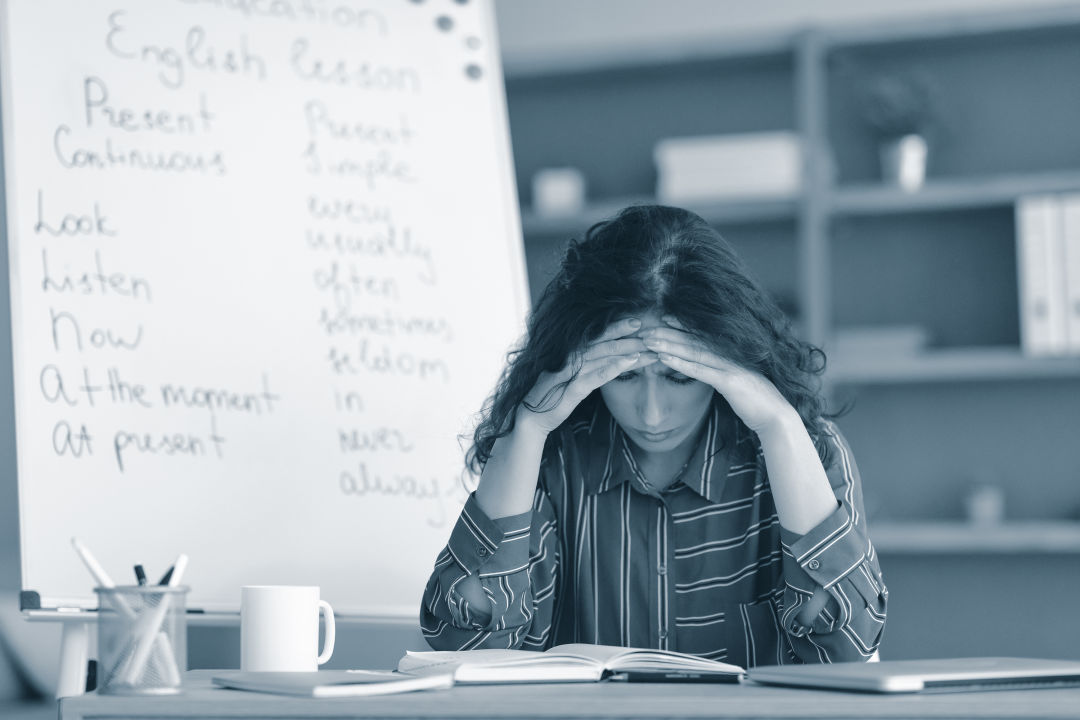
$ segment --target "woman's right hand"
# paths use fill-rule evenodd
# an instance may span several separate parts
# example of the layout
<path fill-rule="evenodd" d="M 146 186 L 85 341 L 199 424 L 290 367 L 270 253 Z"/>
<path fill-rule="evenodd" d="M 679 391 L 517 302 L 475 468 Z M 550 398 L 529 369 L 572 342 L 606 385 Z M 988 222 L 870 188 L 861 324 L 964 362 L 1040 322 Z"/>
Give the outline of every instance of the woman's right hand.
<path fill-rule="evenodd" d="M 565 421 L 580 402 L 595 390 L 625 372 L 656 361 L 656 355 L 648 350 L 641 338 L 633 336 L 641 326 L 640 319 L 626 318 L 609 325 L 599 337 L 571 355 L 558 372 L 543 372 L 517 410 L 516 423 L 525 425 L 545 435 L 553 431 Z"/>

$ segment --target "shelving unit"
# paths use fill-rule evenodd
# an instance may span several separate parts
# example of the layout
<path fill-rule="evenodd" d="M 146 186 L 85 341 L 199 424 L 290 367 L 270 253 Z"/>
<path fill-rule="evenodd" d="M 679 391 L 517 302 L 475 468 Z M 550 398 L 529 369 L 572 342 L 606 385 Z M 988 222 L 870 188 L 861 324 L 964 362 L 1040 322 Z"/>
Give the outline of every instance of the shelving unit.
<path fill-rule="evenodd" d="M 547 279 L 563 242 L 631 202 L 653 202 L 652 146 L 662 137 L 776 130 L 798 131 L 804 146 L 803 190 L 798 196 L 688 204 L 733 242 L 770 292 L 785 298 L 805 338 L 830 353 L 825 383 L 837 402 L 854 399 L 854 411 L 840 420 L 862 469 L 868 502 L 884 527 L 882 552 L 914 547 L 945 552 L 1007 552 L 1006 545 L 973 541 L 968 525 L 927 525 L 908 498 L 949 506 L 959 522 L 962 492 L 974 481 L 1001 484 L 1026 514 L 1066 523 L 1080 521 L 1080 443 L 1068 439 L 1080 430 L 1080 392 L 1080 357 L 1031 358 L 1020 351 L 1013 218 L 1014 202 L 1028 194 L 1080 191 L 1080 99 L 1072 81 L 1080 67 L 1080 6 L 1014 11 L 868 27 L 812 28 L 783 37 L 740 38 L 738 47 L 718 47 L 714 54 L 673 50 L 667 57 L 590 62 L 586 70 L 508 77 L 508 97 L 520 192 L 527 195 L 531 173 L 543 166 L 574 165 L 588 178 L 590 201 L 581 213 L 549 218 L 522 207 L 527 249 L 542 262 L 530 270 L 535 292 Z M 911 193 L 878 181 L 875 140 L 859 118 L 859 94 L 851 79 L 917 67 L 940 83 L 952 131 L 931 146 L 929 177 L 923 188 Z M 919 323 L 929 327 L 934 342 L 922 352 L 888 356 L 838 354 L 829 348 L 838 327 Z M 1038 549 L 1037 536 L 1055 525 L 998 526 L 1023 546 Z M 1053 471 L 1033 485 L 1024 460 L 1034 453 Z M 910 442 L 921 442 L 920 453 L 944 459 L 935 465 L 910 462 Z M 946 403 L 947 414 L 928 403 Z"/>
<path fill-rule="evenodd" d="M 892 592 L 884 656 L 895 659 L 969 654 L 1072 656 L 1080 621 L 1057 601 L 1080 589 L 1080 357 L 1031 357 L 1021 352 L 1013 205 L 1028 194 L 1080 191 L 1080 100 L 1080 5 L 879 26 L 812 29 L 782 37 L 740 38 L 736 47 L 717 42 L 716 54 L 675 48 L 667 55 L 589 63 L 586 70 L 544 75 L 508 76 L 508 100 L 520 192 L 527 196 L 531 174 L 544 166 L 575 165 L 587 176 L 590 201 L 581 213 L 552 219 L 522 209 L 534 293 L 554 270 L 562 243 L 631 202 L 654 202 L 653 144 L 664 137 L 776 130 L 797 130 L 804 143 L 803 191 L 795 198 L 690 204 L 736 246 L 763 284 L 792 313 L 803 336 L 829 353 L 825 385 L 836 407 L 852 407 L 839 421 L 860 469 L 872 536 Z M 928 180 L 916 193 L 880 183 L 874 139 L 861 121 L 850 68 L 869 74 L 919 67 L 941 83 L 952 128 L 932 146 Z M 902 355 L 840 355 L 830 347 L 837 328 L 916 324 L 929 329 L 930 347 Z M 966 522 L 964 499 L 975 485 L 997 485 L 1005 499 L 1005 521 L 984 527 Z M 970 609 L 973 591 L 980 609 Z"/>
<path fill-rule="evenodd" d="M 857 357 L 833 357 L 829 376 L 834 384 L 909 383 L 1054 379 L 1080 379 L 1080 358 L 1074 357 L 1037 358 L 1024 355 L 1016 348 L 987 347 L 932 351 L 909 356 Z"/>
<path fill-rule="evenodd" d="M 1059 172 L 1034 173 L 951 179 L 932 179 L 916 192 L 909 192 L 876 184 L 855 185 L 838 188 L 829 197 L 829 210 L 835 217 L 913 213 L 946 210 L 962 210 L 1011 205 L 1020 197 L 1031 194 L 1064 192 L 1080 190 L 1080 172 Z"/>
<path fill-rule="evenodd" d="M 934 522 L 876 523 L 872 529 L 872 538 L 876 548 L 880 553 L 920 555 L 973 554 L 1061 554 L 1080 555 L 1080 523 L 1059 521 L 1014 521 L 1007 523 L 983 525 L 959 522 Z"/>
<path fill-rule="evenodd" d="M 712 224 L 747 223 L 780 220 L 794 220 L 798 213 L 798 197 L 761 200 L 750 199 L 731 202 L 714 201 L 710 202 L 687 203 L 683 206 L 695 212 Z M 538 214 L 526 208 L 522 213 L 523 232 L 527 235 L 571 235 L 594 223 L 614 215 L 622 208 L 632 204 L 657 202 L 649 196 L 629 196 L 622 198 L 589 204 L 581 212 L 563 215 L 548 215 Z"/>

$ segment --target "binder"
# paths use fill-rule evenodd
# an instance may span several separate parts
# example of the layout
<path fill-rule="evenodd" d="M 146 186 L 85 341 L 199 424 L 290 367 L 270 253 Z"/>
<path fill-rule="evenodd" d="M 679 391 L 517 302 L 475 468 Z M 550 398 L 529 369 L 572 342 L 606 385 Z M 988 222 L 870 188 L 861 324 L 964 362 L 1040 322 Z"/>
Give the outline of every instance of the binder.
<path fill-rule="evenodd" d="M 1072 355 L 1080 355 L 1080 193 L 1071 193 L 1062 196 L 1063 236 L 1063 262 L 1065 293 L 1066 332 L 1068 352 Z"/>
<path fill-rule="evenodd" d="M 1063 233 L 1062 201 L 1057 195 L 1033 195 L 1019 198 L 1016 205 L 1017 255 L 1021 346 L 1024 353 L 1035 356 L 1062 355 L 1067 351 Z"/>

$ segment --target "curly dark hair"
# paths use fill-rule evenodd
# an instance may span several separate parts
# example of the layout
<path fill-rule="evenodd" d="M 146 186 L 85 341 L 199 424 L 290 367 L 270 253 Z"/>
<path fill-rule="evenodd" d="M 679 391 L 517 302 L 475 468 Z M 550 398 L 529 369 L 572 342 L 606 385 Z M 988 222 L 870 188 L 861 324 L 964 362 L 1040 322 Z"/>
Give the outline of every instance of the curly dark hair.
<path fill-rule="evenodd" d="M 492 396 L 485 404 L 466 459 L 467 468 L 479 476 L 497 439 L 512 432 L 517 409 L 543 372 L 559 371 L 574 352 L 599 336 L 613 321 L 650 312 L 674 316 L 685 328 L 727 358 L 768 378 L 799 413 L 824 463 L 829 462 L 829 445 L 825 442 L 824 405 L 819 378 L 825 367 L 824 351 L 796 338 L 787 317 L 750 275 L 730 244 L 700 216 L 687 210 L 668 206 L 638 205 L 625 208 L 613 218 L 594 224 L 581 240 L 571 240 L 555 277 L 547 285 L 529 316 L 523 345 L 508 354 L 508 362 Z M 569 423 L 593 406 L 599 393 L 594 393 L 570 415 Z"/>

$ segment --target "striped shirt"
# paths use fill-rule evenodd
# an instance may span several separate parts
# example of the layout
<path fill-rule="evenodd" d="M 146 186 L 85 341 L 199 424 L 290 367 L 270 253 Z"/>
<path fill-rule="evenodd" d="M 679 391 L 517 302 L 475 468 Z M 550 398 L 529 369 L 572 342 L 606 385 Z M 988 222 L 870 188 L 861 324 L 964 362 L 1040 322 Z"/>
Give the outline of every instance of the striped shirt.
<path fill-rule="evenodd" d="M 543 650 L 559 643 L 576 642 L 676 650 L 739 665 L 806 663 L 865 660 L 876 651 L 885 621 L 887 593 L 867 529 L 859 476 L 848 445 L 831 422 L 826 427 L 832 454 L 826 471 L 838 502 L 836 511 L 804 536 L 791 533 L 779 524 L 759 440 L 716 395 L 702 437 L 680 479 L 660 493 L 651 488 L 637 466 L 627 438 L 601 401 L 585 416 L 574 416 L 548 438 L 531 512 L 492 520 L 470 496 L 427 584 L 421 607 L 421 629 L 435 649 L 512 648 Z M 461 592 L 461 583 L 475 574 L 484 594 Z M 466 597 L 487 597 L 484 607 L 471 606 Z"/>

